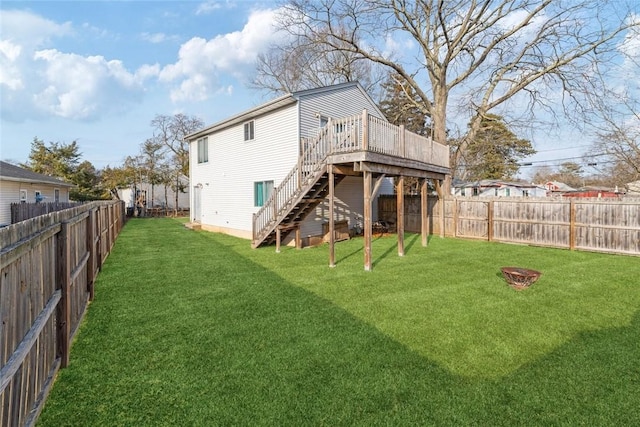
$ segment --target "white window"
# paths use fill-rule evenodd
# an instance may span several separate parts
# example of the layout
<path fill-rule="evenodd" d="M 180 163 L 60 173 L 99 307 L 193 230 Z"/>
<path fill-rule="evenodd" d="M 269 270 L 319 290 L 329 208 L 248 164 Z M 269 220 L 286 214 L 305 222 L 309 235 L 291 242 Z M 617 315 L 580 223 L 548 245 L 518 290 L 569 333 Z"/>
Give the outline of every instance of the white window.
<path fill-rule="evenodd" d="M 254 182 L 254 204 L 256 207 L 260 207 L 264 205 L 271 195 L 273 191 L 274 185 L 274 181 L 262 181 L 258 182 Z"/>
<path fill-rule="evenodd" d="M 209 138 L 206 137 L 199 139 L 197 141 L 197 147 L 198 163 L 207 163 L 208 161 L 208 139 Z"/>
<path fill-rule="evenodd" d="M 37 190 L 35 192 L 35 202 L 38 203 L 42 201 L 44 199 L 41 193 L 41 191 Z"/>
<path fill-rule="evenodd" d="M 55 190 L 54 188 L 54 200 L 57 204 L 60 200 L 60 190 L 56 188 Z"/>
<path fill-rule="evenodd" d="M 246 141 L 253 140 L 255 135 L 255 128 L 254 130 L 255 124 L 254 126 L 255 121 L 252 121 L 244 123 L 244 141 Z"/>
<path fill-rule="evenodd" d="M 329 118 L 326 116 L 320 115 L 319 120 L 319 125 L 320 129 L 324 128 L 328 123 L 329 122 Z"/>
<path fill-rule="evenodd" d="M 26 203 L 28 195 L 27 194 L 27 190 L 20 190 L 20 202 L 22 203 Z"/>

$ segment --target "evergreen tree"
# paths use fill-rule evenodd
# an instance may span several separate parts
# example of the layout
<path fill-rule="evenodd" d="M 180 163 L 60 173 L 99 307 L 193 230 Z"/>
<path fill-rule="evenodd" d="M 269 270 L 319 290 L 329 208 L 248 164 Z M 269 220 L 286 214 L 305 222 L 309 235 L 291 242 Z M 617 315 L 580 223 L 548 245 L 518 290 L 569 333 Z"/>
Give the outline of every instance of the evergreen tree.
<path fill-rule="evenodd" d="M 395 74 L 390 74 L 387 80 L 382 84 L 383 98 L 378 106 L 389 122 L 397 126 L 404 125 L 406 130 L 421 135 L 428 135 L 429 129 L 426 124 L 426 117 L 419 107 L 419 101 L 414 89 L 401 79 Z"/>
<path fill-rule="evenodd" d="M 378 106 L 389 122 L 397 126 L 404 125 L 405 129 L 416 134 L 423 135 L 429 135 L 429 129 L 426 124 L 426 117 L 422 112 L 418 106 L 419 101 L 415 91 L 395 74 L 390 74 L 387 80 L 382 84 L 383 98 Z M 404 194 L 418 194 L 420 186 L 419 180 L 414 177 L 406 177 L 404 181 Z"/>
<path fill-rule="evenodd" d="M 488 114 L 481 119 L 481 124 L 474 139 L 469 143 L 464 153 L 461 164 L 457 165 L 456 175 L 463 179 L 473 181 L 485 179 L 513 179 L 519 170 L 519 161 L 523 158 L 536 153 L 529 140 L 518 138 L 508 127 L 501 116 Z"/>

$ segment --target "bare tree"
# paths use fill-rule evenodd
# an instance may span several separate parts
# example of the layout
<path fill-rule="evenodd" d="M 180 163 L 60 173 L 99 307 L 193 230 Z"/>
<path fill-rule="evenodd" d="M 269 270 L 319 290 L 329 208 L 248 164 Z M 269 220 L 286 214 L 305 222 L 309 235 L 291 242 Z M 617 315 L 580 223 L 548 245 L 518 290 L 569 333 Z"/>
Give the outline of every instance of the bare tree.
<path fill-rule="evenodd" d="M 177 215 L 179 198 L 179 194 L 185 192 L 186 188 L 184 181 L 189 175 L 189 145 L 185 138 L 185 136 L 202 128 L 204 124 L 201 119 L 184 115 L 180 113 L 173 116 L 161 115 L 156 115 L 151 124 L 154 131 L 153 141 L 158 144 L 165 145 L 171 154 L 171 165 L 170 170 L 173 170 L 172 184 L 172 188 L 175 192 L 175 210 Z"/>
<path fill-rule="evenodd" d="M 290 38 L 283 42 L 273 45 L 266 53 L 259 55 L 256 66 L 257 75 L 253 82 L 254 88 L 265 89 L 270 93 L 282 94 L 319 87 L 354 81 L 358 81 L 368 93 L 375 97 L 378 95 L 378 85 L 385 76 L 382 67 L 351 51 L 347 48 L 338 50 L 330 47 L 322 41 L 330 36 L 320 31 L 310 41 L 299 38 Z"/>
<path fill-rule="evenodd" d="M 474 139 L 483 119 L 493 110 L 509 119 L 508 111 L 534 118 L 541 108 L 552 112 L 556 101 L 579 105 L 579 95 L 590 90 L 592 69 L 615 52 L 615 44 L 628 28 L 639 26 L 628 10 L 623 10 L 621 1 L 585 0 L 440 0 L 290 0 L 282 16 L 281 27 L 290 33 L 299 44 L 320 44 L 327 52 L 345 52 L 391 69 L 412 88 L 422 112 L 431 118 L 435 140 L 446 144 L 448 117 L 456 101 L 466 109 L 465 113 L 471 123 L 456 149 L 451 151 L 453 166 Z M 393 38 L 409 40 L 415 49 L 389 53 L 384 42 Z"/>
<path fill-rule="evenodd" d="M 591 157 L 589 161 L 598 167 L 616 185 L 624 185 L 634 181 L 640 180 L 640 100 L 634 98 L 627 89 L 624 93 L 617 93 L 612 89 L 606 95 L 594 99 L 593 117 L 589 124 L 595 129 L 596 138 L 590 152 Z"/>

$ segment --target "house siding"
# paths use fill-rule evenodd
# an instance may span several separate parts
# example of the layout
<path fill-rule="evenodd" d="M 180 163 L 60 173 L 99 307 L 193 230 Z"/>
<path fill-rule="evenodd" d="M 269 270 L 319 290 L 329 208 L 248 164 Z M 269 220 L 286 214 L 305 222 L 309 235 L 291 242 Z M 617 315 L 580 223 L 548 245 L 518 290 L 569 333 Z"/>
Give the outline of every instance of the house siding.
<path fill-rule="evenodd" d="M 36 203 L 35 195 L 35 191 L 40 191 L 43 198 L 43 202 L 55 202 L 55 189 L 59 189 L 59 202 L 69 202 L 69 188 L 65 186 L 58 186 L 50 184 L 40 183 L 27 183 L 15 181 L 0 180 L 0 226 L 5 226 L 11 224 L 11 203 L 20 203 L 20 190 L 27 190 L 27 203 Z"/>
<path fill-rule="evenodd" d="M 357 85 L 337 91 L 327 91 L 313 92 L 307 95 L 300 96 L 300 137 L 310 137 L 316 135 L 319 129 L 320 119 L 319 115 L 336 119 L 361 114 L 364 109 L 368 110 L 369 114 L 380 118 L 384 118 L 374 103 L 360 90 Z"/>
<path fill-rule="evenodd" d="M 335 188 L 334 220 L 337 221 L 347 220 L 349 229 L 353 229 L 357 224 L 361 229 L 364 225 L 364 186 L 363 179 L 360 177 L 347 176 Z M 301 225 L 301 235 L 305 237 L 314 236 L 320 236 L 323 232 L 323 226 L 327 221 L 329 217 L 329 201 L 327 199 L 318 205 L 314 213 L 310 214 Z M 381 185 L 380 194 L 393 194 L 393 183 L 391 179 L 385 179 Z M 372 203 L 372 220 L 377 222 L 377 196 Z"/>
<path fill-rule="evenodd" d="M 255 136 L 253 140 L 244 141 L 244 122 L 208 135 L 208 163 L 197 164 L 197 141 L 191 141 L 190 157 L 192 177 L 189 189 L 193 193 L 193 186 L 201 185 L 201 223 L 205 228 L 250 238 L 252 227 L 252 215 L 260 209 L 254 206 L 254 182 L 263 181 L 273 181 L 275 188 L 295 165 L 298 157 L 299 139 L 297 129 L 298 115 L 297 106 L 294 104 L 255 118 Z M 192 199 L 191 204 L 192 213 L 194 208 Z"/>
<path fill-rule="evenodd" d="M 252 238 L 252 215 L 261 208 L 254 206 L 254 182 L 272 181 L 276 188 L 295 166 L 300 152 L 300 137 L 316 136 L 320 123 L 319 114 L 332 119 L 361 114 L 364 109 L 376 117 L 384 118 L 376 106 L 357 84 L 348 84 L 335 87 L 300 92 L 293 95 L 297 102 L 255 117 L 255 140 L 244 142 L 244 122 L 225 127 L 213 126 L 218 130 L 208 133 L 208 163 L 197 164 L 197 140 L 203 137 L 204 132 L 195 134 L 190 144 L 190 169 L 191 219 L 197 221 L 194 196 L 194 187 L 200 188 L 200 225 L 206 230 L 223 232 L 245 238 Z M 363 178 L 347 177 L 336 188 L 336 220 L 348 220 L 350 229 L 354 227 L 357 221 L 362 222 L 363 208 Z M 328 211 L 328 202 L 324 201 L 301 225 L 301 232 L 304 237 L 321 235 Z M 378 212 L 374 204 L 373 212 Z"/>
<path fill-rule="evenodd" d="M 175 192 L 168 186 L 157 184 L 153 186 L 153 191 L 151 184 L 141 184 L 136 189 L 147 192 L 147 207 L 165 206 L 171 209 L 175 209 Z M 118 189 L 118 195 L 121 200 L 125 202 L 127 208 L 134 207 L 135 203 L 134 190 L 131 188 L 126 188 L 122 189 Z M 189 208 L 189 189 L 185 188 L 185 193 L 179 193 L 178 198 L 178 209 Z M 188 185 L 186 179 L 184 185 Z M 165 187 L 166 189 L 166 200 L 165 197 Z M 151 200 L 152 196 L 152 191 L 153 193 L 153 200 Z"/>

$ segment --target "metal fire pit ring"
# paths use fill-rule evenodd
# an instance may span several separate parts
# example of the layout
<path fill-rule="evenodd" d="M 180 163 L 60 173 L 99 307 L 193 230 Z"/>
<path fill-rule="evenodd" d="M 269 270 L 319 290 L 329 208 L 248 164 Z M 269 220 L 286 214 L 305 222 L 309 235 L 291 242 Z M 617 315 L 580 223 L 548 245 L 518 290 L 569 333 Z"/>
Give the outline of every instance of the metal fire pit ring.
<path fill-rule="evenodd" d="M 542 273 L 538 271 L 519 267 L 502 267 L 501 270 L 504 277 L 510 286 L 517 290 L 526 289 L 538 280 Z"/>

